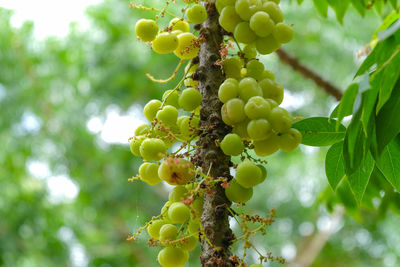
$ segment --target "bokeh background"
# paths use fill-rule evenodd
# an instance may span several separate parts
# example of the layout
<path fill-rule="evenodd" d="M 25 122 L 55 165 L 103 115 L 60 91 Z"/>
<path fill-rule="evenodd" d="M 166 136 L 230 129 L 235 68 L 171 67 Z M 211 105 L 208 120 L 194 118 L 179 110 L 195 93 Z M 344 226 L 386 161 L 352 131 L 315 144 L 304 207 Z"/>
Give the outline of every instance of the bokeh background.
<path fill-rule="evenodd" d="M 136 175 L 141 161 L 130 153 L 128 141 L 137 126 L 144 122 L 142 106 L 152 98 L 160 98 L 164 90 L 174 87 L 175 80 L 166 85 L 155 84 L 145 77 L 146 72 L 162 78 L 169 77 L 179 60 L 172 55 L 156 56 L 146 44 L 137 42 L 133 27 L 139 17 L 154 17 L 153 13 L 130 9 L 127 0 L 50 1 L 1 0 L 0 5 L 0 174 L 0 267 L 95 266 L 107 267 L 142 266 L 157 266 L 155 259 L 159 248 L 147 248 L 147 233 L 143 234 L 138 242 L 129 242 L 125 239 L 158 212 L 168 197 L 169 187 L 161 184 L 152 188 L 141 182 L 128 183 L 128 178 Z M 255 195 L 243 209 L 252 214 L 266 214 L 272 207 L 277 210 L 277 220 L 267 231 L 267 235 L 253 240 L 261 252 L 285 257 L 289 262 L 298 263 L 305 259 L 312 259 L 312 266 L 400 266 L 400 216 L 389 209 L 382 192 L 371 200 L 372 209 L 344 208 L 336 204 L 340 196 L 335 195 L 328 184 L 324 172 L 324 159 L 327 149 L 300 146 L 294 153 L 279 153 L 268 159 L 269 177 L 265 183 L 255 188 Z M 343 26 L 338 23 L 333 12 L 329 12 L 327 19 L 320 17 L 310 1 L 306 1 L 300 6 L 293 2 L 282 0 L 281 6 L 285 13 L 286 21 L 294 25 L 296 33 L 293 41 L 283 48 L 343 90 L 351 83 L 356 70 L 363 58 L 355 56 L 366 46 L 382 19 L 371 9 L 363 19 L 352 9 L 346 14 Z M 262 56 L 261 61 L 276 74 L 276 80 L 283 84 L 286 91 L 284 106 L 297 116 L 328 116 L 337 102 L 314 84 L 280 62 L 276 55 Z M 199 246 L 186 266 L 199 266 Z M 144 1 L 147 6 L 160 6 L 164 1 Z M 248 259 L 249 264 L 257 260 L 257 255 L 250 253 Z M 172 9 L 178 15 L 179 5 L 173 5 Z M 235 251 L 241 253 L 241 246 L 234 246 Z M 238 227 L 232 220 L 232 227 L 238 232 Z M 265 266 L 282 266 L 274 262 Z"/>

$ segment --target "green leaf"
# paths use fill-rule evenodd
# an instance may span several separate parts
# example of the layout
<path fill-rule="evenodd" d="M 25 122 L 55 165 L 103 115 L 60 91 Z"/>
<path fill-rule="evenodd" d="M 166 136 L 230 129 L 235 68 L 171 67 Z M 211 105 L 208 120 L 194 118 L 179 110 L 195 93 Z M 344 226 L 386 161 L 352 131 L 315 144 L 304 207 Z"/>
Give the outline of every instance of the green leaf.
<path fill-rule="evenodd" d="M 352 213 L 353 214 L 358 210 L 357 203 L 355 199 L 354 195 L 351 190 L 348 180 L 349 179 L 344 179 L 343 181 L 338 187 L 336 191 L 336 193 L 338 196 L 341 202 L 342 202 L 348 211 L 349 209 Z"/>
<path fill-rule="evenodd" d="M 397 20 L 400 18 L 400 12 L 393 11 L 392 13 L 385 17 L 384 21 L 382 23 L 379 27 L 374 34 L 374 38 L 378 36 L 378 33 L 385 30 Z M 393 0 L 396 1 L 398 0 Z"/>
<path fill-rule="evenodd" d="M 374 160 L 371 154 L 369 153 L 368 153 L 361 163 L 359 167 L 354 173 L 347 177 L 352 191 L 358 203 L 360 203 L 362 199 L 370 177 L 374 168 Z"/>
<path fill-rule="evenodd" d="M 350 2 L 350 0 L 327 0 L 329 5 L 333 8 L 336 14 L 337 19 L 342 25 L 343 23 L 343 19 L 346 12 L 349 6 Z"/>
<path fill-rule="evenodd" d="M 366 141 L 363 133 L 362 126 L 360 119 L 361 115 L 361 110 L 358 110 L 353 116 L 352 120 L 347 128 L 346 134 L 344 139 L 343 152 L 344 159 L 345 165 L 345 171 L 347 175 L 349 175 L 355 172 L 360 164 L 364 156 L 364 145 Z"/>
<path fill-rule="evenodd" d="M 393 89 L 396 82 L 399 78 L 400 74 L 400 45 L 391 58 L 390 62 L 385 67 L 381 75 L 378 76 L 380 77 L 379 84 L 379 96 L 378 103 L 376 109 L 376 114 L 377 114 L 390 97 Z"/>
<path fill-rule="evenodd" d="M 353 110 L 354 101 L 355 101 L 358 91 L 358 84 L 353 84 L 348 87 L 344 93 L 340 103 L 337 106 L 331 114 L 330 118 L 338 118 L 336 125 L 336 130 L 338 130 L 340 125 L 340 123 L 343 119 L 343 118 L 352 114 Z"/>
<path fill-rule="evenodd" d="M 389 0 L 391 4 L 394 9 L 397 9 L 397 0 Z"/>
<path fill-rule="evenodd" d="M 326 146 L 331 145 L 340 141 L 344 138 L 346 129 L 341 123 L 338 132 L 335 127 L 336 123 L 336 120 L 332 120 L 328 118 L 324 117 L 312 117 L 299 121 L 292 125 L 293 128 L 295 128 L 301 132 L 303 136 L 302 143 L 303 144 L 311 146 Z"/>
<path fill-rule="evenodd" d="M 397 43 L 396 43 L 394 38 L 390 38 L 383 41 L 380 41 L 373 50 L 364 61 L 357 72 L 355 76 L 355 77 L 359 76 L 363 74 L 368 70 L 375 64 L 379 65 L 380 66 L 390 58 L 394 53 L 397 48 Z"/>
<path fill-rule="evenodd" d="M 352 5 L 353 5 L 360 15 L 363 17 L 365 16 L 366 8 L 364 1 L 358 0 L 351 0 Z"/>
<path fill-rule="evenodd" d="M 320 15 L 326 18 L 327 16 L 328 8 L 328 4 L 326 0 L 313 0 L 315 6 L 317 10 Z"/>
<path fill-rule="evenodd" d="M 394 138 L 399 134 L 400 130 L 400 78 L 397 82 L 390 98 L 382 108 L 378 114 L 376 121 L 376 127 L 377 145 L 378 153 L 382 152 L 385 146 Z"/>
<path fill-rule="evenodd" d="M 384 149 L 381 155 L 376 162 L 379 169 L 392 186 L 400 193 L 400 135 L 398 137 L 392 140 Z"/>
<path fill-rule="evenodd" d="M 297 2 L 299 5 L 303 3 L 302 2 L 305 0 L 297 0 Z"/>
<path fill-rule="evenodd" d="M 382 16 L 384 4 L 385 4 L 384 1 L 374 1 L 374 5 L 373 5 L 378 14 Z"/>
<path fill-rule="evenodd" d="M 343 147 L 343 142 L 339 142 L 331 146 L 326 155 L 325 162 L 325 170 L 329 183 L 333 189 L 334 190 L 335 190 L 345 174 L 344 168 Z"/>
<path fill-rule="evenodd" d="M 398 20 L 391 25 L 385 30 L 378 33 L 378 39 L 380 40 L 384 40 L 389 37 L 393 35 L 399 30 L 400 26 L 400 20 Z"/>
<path fill-rule="evenodd" d="M 375 116 L 374 112 L 377 100 L 378 94 L 378 90 L 379 90 L 377 86 L 372 85 L 372 88 L 369 89 L 362 93 L 361 120 L 363 127 L 364 133 L 367 138 L 369 137 L 370 125 L 371 121 L 375 118 Z"/>

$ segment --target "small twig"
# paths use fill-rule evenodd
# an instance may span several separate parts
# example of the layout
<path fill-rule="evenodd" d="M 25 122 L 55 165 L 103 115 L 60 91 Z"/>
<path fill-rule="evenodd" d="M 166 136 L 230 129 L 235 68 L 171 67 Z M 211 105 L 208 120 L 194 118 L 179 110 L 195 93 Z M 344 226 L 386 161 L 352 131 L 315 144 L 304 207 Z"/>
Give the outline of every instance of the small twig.
<path fill-rule="evenodd" d="M 339 101 L 340 101 L 342 97 L 342 93 L 341 90 L 330 82 L 321 77 L 321 76 L 314 71 L 300 63 L 298 59 L 297 58 L 293 56 L 288 54 L 287 52 L 282 49 L 278 49 L 276 52 L 282 62 L 290 66 L 296 71 L 297 71 L 305 77 L 312 80 L 320 87 L 329 94 L 333 96 Z"/>
<path fill-rule="evenodd" d="M 179 69 L 184 62 L 184 60 L 180 60 L 180 61 L 176 68 L 171 76 L 167 79 L 161 80 L 163 79 L 158 79 L 154 78 L 151 74 L 147 73 L 146 74 L 147 77 L 154 82 L 161 83 L 166 83 L 174 79 L 176 75 L 179 70 Z"/>

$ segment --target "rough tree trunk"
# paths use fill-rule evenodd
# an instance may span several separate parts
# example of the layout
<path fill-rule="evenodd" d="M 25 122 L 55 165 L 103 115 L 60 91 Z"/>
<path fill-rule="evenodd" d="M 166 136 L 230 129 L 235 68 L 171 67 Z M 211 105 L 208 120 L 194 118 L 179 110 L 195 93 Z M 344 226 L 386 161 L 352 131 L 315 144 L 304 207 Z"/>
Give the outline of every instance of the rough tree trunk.
<path fill-rule="evenodd" d="M 215 140 L 221 140 L 229 131 L 229 127 L 224 124 L 220 115 L 221 103 L 218 98 L 218 89 L 224 78 L 222 71 L 220 66 L 216 64 L 220 57 L 219 51 L 223 38 L 222 30 L 218 22 L 218 13 L 215 7 L 214 1 L 210 1 L 207 5 L 208 19 L 201 25 L 200 34 L 205 40 L 201 45 L 199 55 L 199 66 L 196 73 L 196 78 L 199 82 L 199 89 L 203 97 L 200 116 L 200 123 L 201 127 L 206 129 L 201 133 L 199 143 L 201 147 L 197 152 L 196 160 L 202 165 L 203 172 L 207 173 L 210 169 L 210 176 L 214 178 L 223 177 L 229 177 L 229 171 L 230 157 L 224 155 L 220 148 L 216 145 Z M 233 234 L 229 226 L 227 207 L 231 204 L 225 196 L 223 188 L 219 184 L 214 187 L 209 186 L 208 190 L 204 197 L 204 210 L 201 219 L 207 238 L 218 250 L 213 249 L 205 239 L 202 240 L 202 249 L 201 260 L 202 266 L 234 266 L 229 248 L 233 238 Z"/>

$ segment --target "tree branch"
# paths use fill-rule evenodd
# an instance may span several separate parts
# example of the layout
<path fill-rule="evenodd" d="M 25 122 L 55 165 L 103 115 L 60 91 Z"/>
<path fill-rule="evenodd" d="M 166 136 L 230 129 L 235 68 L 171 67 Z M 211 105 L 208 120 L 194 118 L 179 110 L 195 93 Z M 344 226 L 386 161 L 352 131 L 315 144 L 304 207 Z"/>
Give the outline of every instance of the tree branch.
<path fill-rule="evenodd" d="M 215 1 L 208 1 L 206 5 L 208 15 L 208 19 L 201 25 L 200 33 L 200 37 L 203 41 L 200 48 L 199 55 L 199 64 L 194 78 L 199 81 L 199 90 L 203 97 L 200 115 L 200 126 L 203 130 L 200 134 L 200 138 L 197 144 L 200 146 L 196 153 L 194 160 L 200 167 L 214 179 L 221 177 L 229 177 L 230 157 L 225 155 L 215 142 L 222 139 L 229 132 L 230 128 L 223 123 L 220 112 L 222 104 L 218 98 L 218 89 L 224 78 L 221 67 L 216 63 L 220 58 L 219 50 L 223 39 L 222 29 L 219 25 L 218 18 L 218 13 L 215 6 Z M 229 248 L 234 237 L 232 232 L 229 226 L 228 213 L 227 207 L 231 205 L 230 201 L 226 198 L 223 188 L 218 184 L 208 184 L 207 189 L 204 195 L 204 210 L 201 218 L 202 224 L 206 237 L 212 244 L 208 243 L 206 239 L 202 238 L 202 249 L 201 260 L 202 266 L 212 267 L 216 266 L 227 267 L 233 267 L 234 264 L 230 257 L 232 255 Z"/>
<path fill-rule="evenodd" d="M 321 77 L 321 76 L 309 68 L 300 63 L 298 59 L 297 58 L 293 56 L 288 54 L 287 52 L 282 49 L 278 49 L 276 52 L 282 62 L 290 66 L 296 71 L 300 73 L 305 77 L 312 80 L 320 87 L 329 94 L 333 96 L 339 101 L 340 101 L 342 97 L 342 91 L 330 82 Z"/>
<path fill-rule="evenodd" d="M 311 266 L 314 261 L 323 248 L 326 244 L 329 238 L 333 233 L 340 223 L 345 211 L 343 207 L 338 206 L 337 208 L 331 216 L 330 219 L 331 222 L 329 228 L 319 232 L 315 234 L 312 238 L 304 240 L 304 242 L 300 243 L 298 247 L 298 252 L 294 260 L 289 263 L 287 267 L 307 267 Z"/>

